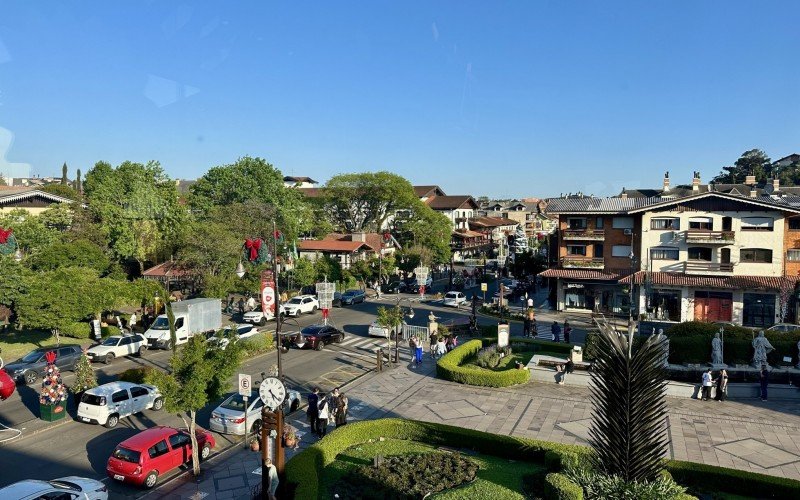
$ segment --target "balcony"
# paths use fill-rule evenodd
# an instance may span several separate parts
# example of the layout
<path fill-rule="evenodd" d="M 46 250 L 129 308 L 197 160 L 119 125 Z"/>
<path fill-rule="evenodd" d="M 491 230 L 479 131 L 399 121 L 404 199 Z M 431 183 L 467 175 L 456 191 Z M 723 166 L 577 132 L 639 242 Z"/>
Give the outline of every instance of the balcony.
<path fill-rule="evenodd" d="M 602 269 L 604 268 L 604 258 L 596 258 L 577 256 L 569 256 L 561 259 L 561 267 L 566 268 Z"/>
<path fill-rule="evenodd" d="M 683 268 L 684 274 L 707 274 L 711 273 L 720 274 L 733 274 L 734 263 L 718 263 L 698 261 L 692 261 L 690 262 L 683 262 Z"/>
<path fill-rule="evenodd" d="M 604 229 L 564 229 L 563 240 L 587 240 L 600 241 L 604 240 Z"/>
<path fill-rule="evenodd" d="M 719 231 L 697 230 L 687 230 L 685 231 L 686 243 L 706 244 L 717 244 L 726 245 L 734 243 L 735 233 L 732 231 Z"/>

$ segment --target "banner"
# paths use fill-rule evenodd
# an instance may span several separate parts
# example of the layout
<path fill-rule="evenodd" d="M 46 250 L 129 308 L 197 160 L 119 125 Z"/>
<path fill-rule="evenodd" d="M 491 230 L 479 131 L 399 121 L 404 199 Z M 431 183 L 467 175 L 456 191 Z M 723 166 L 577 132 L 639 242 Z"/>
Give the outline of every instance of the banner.
<path fill-rule="evenodd" d="M 261 275 L 261 303 L 262 309 L 265 313 L 269 312 L 274 318 L 275 314 L 275 286 L 273 274 L 272 270 L 264 270 Z"/>

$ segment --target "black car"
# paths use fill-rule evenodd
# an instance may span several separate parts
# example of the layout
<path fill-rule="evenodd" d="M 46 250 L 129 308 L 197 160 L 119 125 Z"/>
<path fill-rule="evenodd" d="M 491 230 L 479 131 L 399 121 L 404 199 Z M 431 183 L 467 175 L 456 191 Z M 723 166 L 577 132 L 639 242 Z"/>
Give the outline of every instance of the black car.
<path fill-rule="evenodd" d="M 317 324 L 308 326 L 302 329 L 300 333 L 293 338 L 293 342 L 298 348 L 305 349 L 323 350 L 324 345 L 332 343 L 339 343 L 345 339 L 345 333 L 330 325 Z"/>
<path fill-rule="evenodd" d="M 14 379 L 29 385 L 33 384 L 42 376 L 47 363 L 45 356 L 46 353 L 52 351 L 56 352 L 55 364 L 62 371 L 74 371 L 75 366 L 82 353 L 81 345 L 73 344 L 68 345 L 54 346 L 37 348 L 16 361 L 5 365 L 5 371 Z"/>
<path fill-rule="evenodd" d="M 334 294 L 332 300 L 332 307 L 342 307 L 342 293 L 340 292 L 334 292 Z"/>
<path fill-rule="evenodd" d="M 401 281 L 395 281 L 390 283 L 389 283 L 382 286 L 382 291 L 385 293 L 395 293 L 393 294 L 402 293 L 406 293 L 408 290 L 408 286 L 405 282 Z"/>

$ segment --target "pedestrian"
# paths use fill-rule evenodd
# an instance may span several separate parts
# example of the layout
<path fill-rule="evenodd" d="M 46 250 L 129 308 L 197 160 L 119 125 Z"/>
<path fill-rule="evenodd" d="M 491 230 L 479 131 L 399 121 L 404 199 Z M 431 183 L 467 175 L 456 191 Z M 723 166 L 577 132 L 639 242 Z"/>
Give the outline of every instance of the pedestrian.
<path fill-rule="evenodd" d="M 565 343 L 570 343 L 570 336 L 572 329 L 568 322 L 568 321 L 565 320 L 564 325 L 563 332 L 564 330 L 564 339 Z"/>
<path fill-rule="evenodd" d="M 270 458 L 265 458 L 263 466 L 262 473 L 268 477 L 268 488 L 269 488 L 267 492 L 269 500 L 276 500 L 276 494 L 278 487 L 279 483 L 279 479 L 275 465 L 272 462 Z"/>
<path fill-rule="evenodd" d="M 526 313 L 524 318 L 523 321 L 523 334 L 525 337 L 529 337 L 530 333 L 531 321 L 528 314 Z"/>
<path fill-rule="evenodd" d="M 558 382 L 559 385 L 564 385 L 567 374 L 571 374 L 574 370 L 574 364 L 571 359 L 568 359 L 566 363 L 562 365 L 562 364 L 557 365 L 557 372 L 560 376 Z"/>
<path fill-rule="evenodd" d="M 702 400 L 707 401 L 711 399 L 711 389 L 713 385 L 712 374 L 712 370 L 709 368 L 702 376 Z"/>
<path fill-rule="evenodd" d="M 449 352 L 451 351 L 453 347 L 453 343 L 452 336 L 450 335 L 446 337 L 445 346 L 447 352 Z"/>
<path fill-rule="evenodd" d="M 715 399 L 718 401 L 725 401 L 727 394 L 728 375 L 725 369 L 722 369 L 719 374 L 718 379 L 717 377 L 716 395 Z"/>
<path fill-rule="evenodd" d="M 318 405 L 317 426 L 317 434 L 319 438 L 324 438 L 327 432 L 328 421 L 330 416 L 331 408 L 330 399 L 328 395 L 320 398 Z"/>
<path fill-rule="evenodd" d="M 129 318 L 129 328 L 132 332 L 137 322 L 137 316 L 135 311 L 134 311 Z"/>
<path fill-rule="evenodd" d="M 319 400 L 319 388 L 315 387 L 312 392 L 308 396 L 307 417 L 309 421 L 312 433 L 317 434 L 318 432 L 318 422 L 319 410 L 318 406 Z"/>
<path fill-rule="evenodd" d="M 436 332 L 435 332 L 430 335 L 429 341 L 430 343 L 430 353 L 432 357 L 434 354 L 435 347 L 437 343 L 438 339 L 438 336 Z"/>
<path fill-rule="evenodd" d="M 238 307 L 240 314 L 244 314 L 245 310 L 245 303 L 243 297 L 240 297 L 240 298 L 237 305 L 238 305 Z"/>
<path fill-rule="evenodd" d="M 553 321 L 551 328 L 552 341 L 559 342 L 561 342 L 561 328 L 557 321 Z"/>
<path fill-rule="evenodd" d="M 530 335 L 533 339 L 534 338 L 538 337 L 538 325 L 536 321 L 535 317 L 531 319 L 531 330 Z"/>
<path fill-rule="evenodd" d="M 439 338 L 437 342 L 434 347 L 434 353 L 435 357 L 440 358 L 445 355 L 448 351 L 447 352 L 447 347 L 443 338 Z"/>
<path fill-rule="evenodd" d="M 415 357 L 415 361 L 417 365 L 418 366 L 422 364 L 423 352 L 423 348 L 421 339 L 417 339 L 416 343 L 415 352 L 416 356 Z"/>
<path fill-rule="evenodd" d="M 336 411 L 335 418 L 335 424 L 337 428 L 341 426 L 346 425 L 347 419 L 348 405 L 349 401 L 345 394 L 340 392 L 338 388 L 334 390 Z"/>
<path fill-rule="evenodd" d="M 252 311 L 255 309 L 256 303 L 255 298 L 251 295 L 248 299 L 246 304 L 247 308 L 248 311 Z"/>
<path fill-rule="evenodd" d="M 769 372 L 766 365 L 762 365 L 760 376 L 760 383 L 761 401 L 767 401 L 768 397 Z"/>
<path fill-rule="evenodd" d="M 412 368 L 413 370 L 416 366 L 416 350 L 417 344 L 416 337 L 412 335 L 409 339 L 409 348 L 411 356 L 412 364 Z"/>

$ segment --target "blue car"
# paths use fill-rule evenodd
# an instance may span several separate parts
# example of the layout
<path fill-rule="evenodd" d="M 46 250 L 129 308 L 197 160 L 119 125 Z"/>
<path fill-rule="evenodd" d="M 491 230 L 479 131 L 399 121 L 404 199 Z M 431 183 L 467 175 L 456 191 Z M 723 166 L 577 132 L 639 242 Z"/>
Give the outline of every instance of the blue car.
<path fill-rule="evenodd" d="M 359 303 L 363 303 L 365 299 L 366 295 L 363 290 L 355 289 L 348 290 L 341 295 L 341 305 L 349 305 Z"/>

